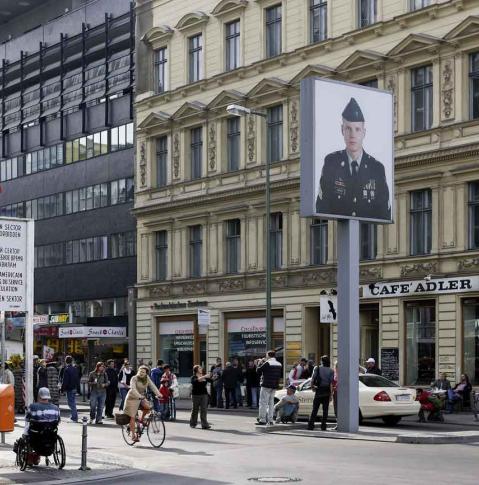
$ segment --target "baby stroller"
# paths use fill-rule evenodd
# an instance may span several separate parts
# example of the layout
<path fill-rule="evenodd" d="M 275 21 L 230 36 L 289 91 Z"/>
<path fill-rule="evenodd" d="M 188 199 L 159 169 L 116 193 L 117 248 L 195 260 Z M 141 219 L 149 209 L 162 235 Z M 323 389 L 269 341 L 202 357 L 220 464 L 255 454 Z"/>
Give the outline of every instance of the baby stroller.
<path fill-rule="evenodd" d="M 62 469 L 65 465 L 66 459 L 66 455 L 64 443 L 62 439 L 57 433 L 57 423 L 31 422 L 27 436 L 23 436 L 14 444 L 14 451 L 16 454 L 16 464 L 22 472 L 29 466 L 34 466 L 39 464 L 42 456 L 46 457 L 45 458 L 46 467 L 53 463 L 58 469 Z"/>

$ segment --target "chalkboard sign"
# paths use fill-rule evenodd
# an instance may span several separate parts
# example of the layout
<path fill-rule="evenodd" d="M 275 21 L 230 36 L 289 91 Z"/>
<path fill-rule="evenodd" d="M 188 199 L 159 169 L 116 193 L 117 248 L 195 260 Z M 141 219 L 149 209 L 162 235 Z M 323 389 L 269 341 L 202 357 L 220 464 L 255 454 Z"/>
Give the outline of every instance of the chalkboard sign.
<path fill-rule="evenodd" d="M 399 382 L 399 348 L 393 347 L 395 348 L 390 348 L 381 348 L 381 365 L 382 375 L 386 378 L 392 381 Z"/>

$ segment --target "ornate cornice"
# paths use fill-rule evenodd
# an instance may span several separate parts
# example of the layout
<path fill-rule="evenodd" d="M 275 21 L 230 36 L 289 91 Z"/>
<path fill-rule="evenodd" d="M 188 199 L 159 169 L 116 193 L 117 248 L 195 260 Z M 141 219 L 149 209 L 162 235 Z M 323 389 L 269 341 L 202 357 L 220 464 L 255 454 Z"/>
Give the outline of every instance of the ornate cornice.
<path fill-rule="evenodd" d="M 400 275 L 403 277 L 412 275 L 417 276 L 424 276 L 431 273 L 435 273 L 437 270 L 437 262 L 429 262 L 427 263 L 417 263 L 410 265 L 401 265 Z"/>

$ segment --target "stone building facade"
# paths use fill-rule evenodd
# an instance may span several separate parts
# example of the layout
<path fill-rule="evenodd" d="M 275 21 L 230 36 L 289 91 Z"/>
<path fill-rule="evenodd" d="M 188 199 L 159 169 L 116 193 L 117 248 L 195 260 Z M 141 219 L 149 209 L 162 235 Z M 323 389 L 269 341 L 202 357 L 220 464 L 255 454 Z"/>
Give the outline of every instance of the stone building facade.
<path fill-rule="evenodd" d="M 336 325 L 320 323 L 320 294 L 330 294 L 336 285 L 336 222 L 301 218 L 299 212 L 300 127 L 299 82 L 307 76 L 318 76 L 376 87 L 394 92 L 395 166 L 395 212 L 392 226 L 361 226 L 361 360 L 371 356 L 381 360 L 381 349 L 393 349 L 399 359 L 397 381 L 411 385 L 427 384 L 441 370 L 449 373 L 453 381 L 464 371 L 479 385 L 479 287 L 475 279 L 479 272 L 479 164 L 479 7 L 475 1 L 337 0 L 197 0 L 193 9 L 188 1 L 137 1 L 137 123 L 136 202 L 138 261 L 137 350 L 139 359 L 171 361 L 182 379 L 188 377 L 192 363 L 210 365 L 218 355 L 226 360 L 236 355 L 244 361 L 265 351 L 265 160 L 271 161 L 273 288 L 274 344 L 288 369 L 301 355 L 314 360 L 324 353 L 337 354 Z M 268 117 L 231 118 L 225 107 L 233 102 L 264 112 Z M 198 309 L 209 309 L 209 326 L 197 325 Z"/>

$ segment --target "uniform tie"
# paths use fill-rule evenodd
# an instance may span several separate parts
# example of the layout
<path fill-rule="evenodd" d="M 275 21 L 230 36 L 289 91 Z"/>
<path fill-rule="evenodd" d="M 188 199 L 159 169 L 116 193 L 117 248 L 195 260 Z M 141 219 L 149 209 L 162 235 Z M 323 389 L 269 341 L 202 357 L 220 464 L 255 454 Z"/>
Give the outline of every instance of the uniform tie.
<path fill-rule="evenodd" d="M 357 161 L 353 160 L 351 163 L 352 170 L 352 174 L 353 176 L 357 176 L 358 172 L 358 165 Z"/>

